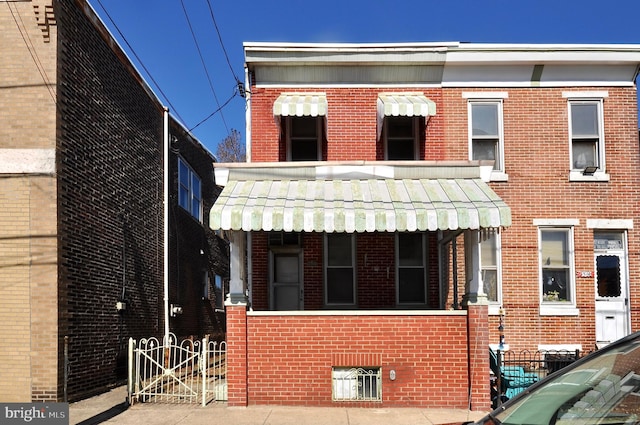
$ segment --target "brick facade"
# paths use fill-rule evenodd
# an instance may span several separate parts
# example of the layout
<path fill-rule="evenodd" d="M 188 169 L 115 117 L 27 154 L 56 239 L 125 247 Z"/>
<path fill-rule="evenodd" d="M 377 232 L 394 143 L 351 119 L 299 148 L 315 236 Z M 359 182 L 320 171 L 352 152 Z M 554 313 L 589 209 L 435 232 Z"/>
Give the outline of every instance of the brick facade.
<path fill-rule="evenodd" d="M 319 117 L 324 126 L 320 161 L 384 161 L 384 144 L 379 137 L 378 96 L 384 92 L 418 92 L 435 103 L 435 115 L 419 118 L 418 159 L 432 161 L 469 161 L 469 99 L 500 99 L 504 165 L 501 176 L 495 176 L 488 184 L 511 209 L 512 225 L 501 230 L 502 305 L 506 310 L 505 339 L 513 350 L 537 350 L 540 345 L 580 345 L 584 351 L 596 348 L 594 232 L 601 231 L 624 232 L 628 266 L 630 331 L 638 328 L 638 289 L 634 282 L 639 274 L 637 223 L 640 152 L 638 145 L 637 97 L 633 80 L 611 83 L 608 75 L 593 73 L 587 83 L 575 77 L 598 60 L 610 67 L 618 65 L 587 54 L 569 65 L 558 59 L 570 47 L 562 46 L 547 56 L 549 46 L 493 46 L 456 44 L 451 46 L 411 45 L 295 45 L 270 43 L 244 44 L 250 85 L 250 163 L 287 161 L 287 113 L 274 117 L 274 104 L 282 93 L 324 93 L 327 111 Z M 489 408 L 488 345 L 499 343 L 497 304 L 489 305 L 483 297 L 468 291 L 482 280 L 469 271 L 476 259 L 469 252 L 477 247 L 477 236 L 443 232 L 427 234 L 428 309 L 466 308 L 465 320 L 458 324 L 456 317 L 372 315 L 362 311 L 340 314 L 325 302 L 324 235 L 311 232 L 301 234 L 304 299 L 304 313 L 262 313 L 274 308 L 270 286 L 270 249 L 266 232 L 250 232 L 250 301 L 253 312 L 247 313 L 246 324 L 234 312 L 233 334 L 246 342 L 246 370 L 229 371 L 237 377 L 228 393 L 239 391 L 233 403 L 280 403 L 330 405 L 332 365 L 366 366 L 367 361 L 383 366 L 383 405 L 453 406 L 484 410 Z M 395 234 L 378 232 L 356 234 L 356 310 L 392 310 L 402 308 L 396 301 Z M 604 151 L 608 179 L 571 178 L 568 97 L 602 98 Z M 575 304 L 564 310 L 545 309 L 542 302 L 539 230 L 540 223 L 570 223 L 572 264 L 575 275 Z M 513 70 L 531 65 L 519 49 L 535 51 L 549 61 L 545 84 L 539 84 Z M 414 84 L 394 80 L 407 62 L 434 78 Z M 440 338 L 453 350 L 443 359 L 431 341 Z M 447 381 L 449 400 L 437 399 L 438 391 L 429 385 Z M 390 382 L 386 371 L 392 367 L 401 369 L 398 376 L 420 379 Z M 434 56 L 450 48 L 452 63 Z M 444 372 L 466 381 L 458 386 L 443 376 Z M 630 69 L 640 62 L 634 47 Z M 485 66 L 491 62 L 495 75 L 487 75 Z M 388 338 L 390 329 L 399 337 Z M 428 328 L 435 334 L 421 335 Z M 461 329 L 462 335 L 450 335 Z"/>
<path fill-rule="evenodd" d="M 40 1 L 7 3 L 0 10 L 0 48 L 3 94 L 0 98 L 0 177 L 3 182 L 0 192 L 3 208 L 0 214 L 0 278 L 2 297 L 1 319 L 14 325 L 3 327 L 0 356 L 8 371 L 0 384 L 0 398 L 4 401 L 61 401 L 65 395 L 72 401 L 103 391 L 126 381 L 128 338 L 161 337 L 164 329 L 163 282 L 163 108 L 85 1 Z M 185 316 L 170 318 L 170 330 L 180 336 L 223 338 L 225 330 L 224 313 L 216 310 L 215 296 L 204 299 L 204 272 L 228 278 L 227 244 L 203 224 L 184 216 L 177 205 L 170 214 L 170 302 L 184 305 Z M 170 153 L 172 201 L 177 201 L 177 155 L 181 155 L 202 178 L 205 216 L 218 193 L 211 171 L 212 156 L 170 117 L 172 134 L 176 140 Z M 116 302 L 125 301 L 127 309 L 118 312 Z M 19 30 L 28 32 L 30 43 L 28 47 Z"/>

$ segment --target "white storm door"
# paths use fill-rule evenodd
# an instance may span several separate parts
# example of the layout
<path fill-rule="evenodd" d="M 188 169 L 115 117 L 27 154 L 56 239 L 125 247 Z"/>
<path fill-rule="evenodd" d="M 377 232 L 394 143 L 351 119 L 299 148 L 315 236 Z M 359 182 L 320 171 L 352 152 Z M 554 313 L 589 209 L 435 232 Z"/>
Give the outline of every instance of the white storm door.
<path fill-rule="evenodd" d="M 627 269 L 625 250 L 606 248 L 622 248 L 622 233 L 618 241 L 618 235 L 609 233 L 599 236 L 596 232 L 595 259 L 595 296 L 596 341 L 599 346 L 605 345 L 629 334 L 629 311 Z M 602 241 L 608 239 L 606 246 Z M 614 236 L 609 240 L 608 236 Z"/>

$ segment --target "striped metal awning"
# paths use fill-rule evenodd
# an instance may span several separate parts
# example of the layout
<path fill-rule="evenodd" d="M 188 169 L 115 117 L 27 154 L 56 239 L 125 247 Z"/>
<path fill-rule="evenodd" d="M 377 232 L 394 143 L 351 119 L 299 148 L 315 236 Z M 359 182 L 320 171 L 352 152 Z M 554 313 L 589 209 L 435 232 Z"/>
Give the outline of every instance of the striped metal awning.
<path fill-rule="evenodd" d="M 456 179 L 380 179 L 352 179 L 236 180 L 230 179 L 212 208 L 210 216 L 210 227 L 214 229 L 252 231 L 359 232 L 432 231 L 445 230 L 493 228 L 511 225 L 511 210 L 494 191 L 480 178 Z"/>
<path fill-rule="evenodd" d="M 325 93 L 282 93 L 274 103 L 273 110 L 274 116 L 299 116 L 297 117 L 308 116 L 312 117 L 321 116 L 326 116 L 327 112 L 327 101 Z"/>
<path fill-rule="evenodd" d="M 422 116 L 424 117 L 436 115 L 436 104 L 421 93 L 380 93 L 378 99 L 378 113 L 379 117 L 390 116 Z"/>

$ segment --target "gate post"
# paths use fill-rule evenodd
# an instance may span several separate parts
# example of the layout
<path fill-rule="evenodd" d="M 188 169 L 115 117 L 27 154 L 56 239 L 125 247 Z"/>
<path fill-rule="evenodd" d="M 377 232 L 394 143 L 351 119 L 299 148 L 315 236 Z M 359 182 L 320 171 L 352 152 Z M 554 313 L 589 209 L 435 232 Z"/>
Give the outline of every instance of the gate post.
<path fill-rule="evenodd" d="M 128 359 L 127 388 L 127 401 L 128 405 L 133 405 L 132 400 L 134 380 L 134 363 L 135 341 L 133 338 L 129 338 L 128 347 Z"/>

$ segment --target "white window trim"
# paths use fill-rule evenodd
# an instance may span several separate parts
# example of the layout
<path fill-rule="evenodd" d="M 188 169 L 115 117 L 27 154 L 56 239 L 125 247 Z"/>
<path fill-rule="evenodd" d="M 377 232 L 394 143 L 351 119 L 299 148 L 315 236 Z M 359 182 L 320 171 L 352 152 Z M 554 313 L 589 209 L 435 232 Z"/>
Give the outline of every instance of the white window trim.
<path fill-rule="evenodd" d="M 181 157 L 178 157 L 178 179 L 177 184 L 178 206 L 189 213 L 194 219 L 201 223 L 203 222 L 203 208 L 202 185 L 202 180 L 196 172 L 191 167 L 188 162 Z M 181 191 L 180 166 L 181 162 L 187 168 L 188 172 L 189 186 L 187 190 L 188 196 L 188 208 L 186 208 L 180 204 L 180 189 Z M 199 198 L 199 211 L 195 212 L 192 209 L 194 194 L 192 184 L 192 178 L 198 178 L 200 189 Z"/>
<path fill-rule="evenodd" d="M 426 234 L 417 232 L 421 235 L 422 249 L 423 284 L 424 286 L 424 303 L 414 303 L 400 302 L 400 289 L 399 285 L 400 269 L 399 252 L 400 246 L 399 239 L 399 235 L 396 231 L 395 240 L 395 268 L 396 306 L 425 306 L 428 302 L 427 277 L 428 269 L 427 260 L 428 256 L 426 251 L 427 247 Z"/>
<path fill-rule="evenodd" d="M 475 93 L 472 92 L 468 93 L 463 93 L 463 98 L 467 98 L 468 144 L 468 150 L 469 160 L 473 159 L 473 140 L 472 117 L 472 104 L 477 103 L 494 103 L 498 105 L 498 160 L 500 169 L 496 170 L 492 169 L 491 172 L 490 181 L 508 181 L 508 175 L 506 171 L 504 156 L 504 148 L 505 144 L 504 137 L 504 115 L 503 110 L 504 108 L 503 99 L 508 98 L 508 94 L 504 92 L 481 92 Z"/>
<path fill-rule="evenodd" d="M 586 225 L 588 229 L 606 229 L 625 230 L 629 230 L 634 228 L 633 219 L 587 219 Z"/>
<path fill-rule="evenodd" d="M 291 140 L 292 132 L 292 120 L 298 118 L 295 116 L 287 116 L 284 121 L 286 128 L 286 160 L 291 163 L 292 159 L 292 144 Z M 314 117 L 316 121 L 316 160 L 321 162 L 322 158 L 322 139 L 323 137 L 322 126 L 323 128 L 322 121 L 324 117 L 320 116 Z"/>
<path fill-rule="evenodd" d="M 576 221 L 572 219 L 546 220 L 534 220 L 534 223 L 547 222 L 555 222 L 555 224 L 538 224 L 537 234 L 538 240 L 538 280 L 539 302 L 539 312 L 540 316 L 579 316 L 579 310 L 576 306 L 577 300 L 577 287 L 575 275 L 575 266 L 574 225 L 566 223 L 572 223 Z M 543 301 L 542 278 L 542 267 L 543 263 L 542 254 L 542 230 L 560 230 L 567 231 L 568 235 L 568 250 L 570 255 L 569 262 L 569 275 L 571 279 L 570 284 L 571 302 L 553 303 Z"/>
<path fill-rule="evenodd" d="M 606 182 L 610 181 L 610 176 L 606 171 L 605 137 L 604 130 L 604 99 L 608 97 L 608 91 L 577 91 L 575 92 L 563 92 L 562 96 L 567 99 L 567 118 L 569 138 L 569 181 L 576 182 Z M 596 102 L 598 106 L 598 129 L 599 133 L 598 150 L 598 157 L 599 169 L 592 175 L 584 175 L 582 171 L 573 169 L 572 129 L 571 112 L 571 106 L 572 102 L 586 102 Z"/>
<path fill-rule="evenodd" d="M 420 127 L 421 117 L 417 116 L 409 117 L 406 118 L 412 118 L 413 151 L 413 160 L 417 160 L 421 158 L 419 158 L 419 145 Z M 406 117 L 404 116 L 395 117 L 391 116 L 385 116 L 383 122 L 382 135 L 384 155 L 384 160 L 388 160 L 388 142 L 387 131 L 389 126 L 385 125 L 388 119 L 403 117 Z"/>
<path fill-rule="evenodd" d="M 350 307 L 358 305 L 357 292 L 356 255 L 355 251 L 356 243 L 354 233 L 349 234 L 351 242 L 351 264 L 353 279 L 352 292 L 353 290 L 353 303 L 329 303 L 328 298 L 327 272 L 329 267 L 328 262 L 328 240 L 329 234 L 325 232 L 324 236 L 323 259 L 324 289 L 324 305 L 327 306 L 339 307 L 341 306 Z"/>

